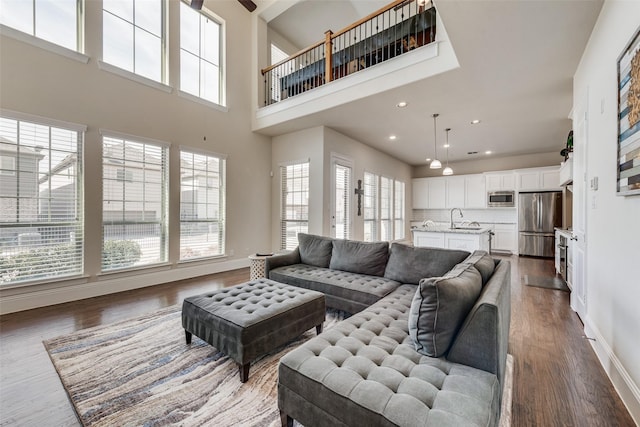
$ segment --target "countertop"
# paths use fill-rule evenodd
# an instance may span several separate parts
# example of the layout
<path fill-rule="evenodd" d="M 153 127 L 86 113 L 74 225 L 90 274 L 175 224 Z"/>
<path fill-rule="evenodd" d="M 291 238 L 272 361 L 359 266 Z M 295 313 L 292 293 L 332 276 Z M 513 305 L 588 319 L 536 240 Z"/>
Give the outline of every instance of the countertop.
<path fill-rule="evenodd" d="M 437 226 L 433 227 L 412 227 L 411 232 L 426 232 L 447 233 L 470 234 L 480 234 L 487 233 L 491 230 L 489 228 L 483 227 L 476 229 L 454 228 L 453 229 L 446 226 Z"/>

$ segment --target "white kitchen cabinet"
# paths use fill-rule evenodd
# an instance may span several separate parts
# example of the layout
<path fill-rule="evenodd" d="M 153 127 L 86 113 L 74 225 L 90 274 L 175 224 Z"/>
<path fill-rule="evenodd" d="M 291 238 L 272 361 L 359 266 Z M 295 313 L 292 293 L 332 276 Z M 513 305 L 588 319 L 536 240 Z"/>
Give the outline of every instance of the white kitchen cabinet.
<path fill-rule="evenodd" d="M 427 180 L 428 184 L 428 209 L 444 209 L 447 207 L 446 200 L 446 178 L 431 178 Z"/>
<path fill-rule="evenodd" d="M 445 233 L 437 232 L 431 232 L 413 231 L 413 243 L 415 247 L 430 247 L 445 248 Z"/>
<path fill-rule="evenodd" d="M 486 192 L 493 191 L 515 190 L 515 176 L 513 172 L 505 172 L 501 173 L 485 173 L 486 187 Z"/>
<path fill-rule="evenodd" d="M 556 190 L 559 189 L 559 182 L 560 178 L 559 167 L 553 166 L 552 167 L 523 169 L 516 171 L 517 183 L 517 189 L 520 191 Z"/>
<path fill-rule="evenodd" d="M 517 233 L 516 224 L 502 224 L 496 223 L 493 228 L 494 235 L 492 241 L 492 250 L 510 252 L 516 252 Z"/>
<path fill-rule="evenodd" d="M 429 209 L 428 193 L 428 178 L 417 178 L 412 180 L 412 184 L 413 206 L 414 209 Z"/>
<path fill-rule="evenodd" d="M 559 172 L 559 181 L 558 186 L 562 186 L 573 182 L 573 159 L 569 157 L 569 159 L 562 163 Z"/>
<path fill-rule="evenodd" d="M 457 176 L 455 177 L 450 177 L 446 178 L 446 207 L 450 209 L 456 207 L 461 208 L 465 207 L 465 176 Z"/>
<path fill-rule="evenodd" d="M 476 175 L 469 175 L 465 176 L 465 195 L 464 208 L 486 208 L 486 199 L 485 176 L 480 174 Z"/>

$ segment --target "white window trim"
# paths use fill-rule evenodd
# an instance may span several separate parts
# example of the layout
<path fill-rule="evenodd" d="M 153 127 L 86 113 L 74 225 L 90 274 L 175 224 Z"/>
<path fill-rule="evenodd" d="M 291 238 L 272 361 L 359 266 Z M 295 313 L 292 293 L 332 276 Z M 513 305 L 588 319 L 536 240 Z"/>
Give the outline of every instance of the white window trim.
<path fill-rule="evenodd" d="M 187 100 L 209 107 L 222 112 L 229 112 L 228 106 L 222 105 L 205 99 L 183 91 L 179 89 L 177 91 L 178 96 Z"/>
<path fill-rule="evenodd" d="M 104 129 L 99 129 L 99 132 L 102 137 L 109 137 L 119 139 L 128 140 L 126 141 L 145 143 L 153 144 L 168 148 L 171 147 L 171 143 L 163 141 L 145 137 L 123 133 L 121 132 Z"/>
<path fill-rule="evenodd" d="M 334 152 L 331 152 L 330 156 L 331 160 L 330 164 L 331 170 L 331 208 L 330 216 L 332 237 L 335 237 L 335 223 L 331 218 L 334 213 L 336 208 L 335 204 L 336 200 L 335 165 L 340 165 L 344 167 L 350 168 L 350 180 L 347 191 L 350 198 L 349 203 L 350 212 L 349 213 L 349 238 L 352 238 L 354 231 L 354 202 L 353 191 L 348 191 L 352 188 L 354 188 L 354 161 L 350 158 Z"/>
<path fill-rule="evenodd" d="M 86 64 L 90 61 L 90 57 L 82 53 L 65 47 L 20 31 L 2 24 L 0 24 L 0 34 L 16 40 L 61 56 Z"/>
<path fill-rule="evenodd" d="M 46 126 L 62 128 L 78 132 L 86 132 L 88 126 L 75 123 L 52 119 L 26 113 L 0 108 L 0 115 L 7 118 L 22 121 L 26 121 Z"/>
<path fill-rule="evenodd" d="M 114 74 L 127 79 L 159 90 L 168 93 L 172 93 L 173 89 L 172 87 L 168 85 L 140 75 L 127 70 L 121 68 L 98 59 L 98 69 Z"/>
<path fill-rule="evenodd" d="M 309 164 L 309 187 L 311 187 L 311 159 L 309 158 L 304 158 L 302 159 L 279 162 L 278 166 L 279 186 L 279 212 L 279 223 L 280 233 L 281 235 L 283 221 L 285 221 L 284 217 L 285 213 L 283 210 L 283 202 L 284 198 L 282 177 L 282 173 L 281 169 L 290 166 L 307 163 Z M 308 217 L 307 222 L 307 232 L 310 223 L 310 219 Z M 282 246 L 282 242 L 281 240 L 279 246 Z M 311 193 L 311 188 L 310 188 L 308 193 Z M 281 250 L 284 248 L 280 248 Z"/>

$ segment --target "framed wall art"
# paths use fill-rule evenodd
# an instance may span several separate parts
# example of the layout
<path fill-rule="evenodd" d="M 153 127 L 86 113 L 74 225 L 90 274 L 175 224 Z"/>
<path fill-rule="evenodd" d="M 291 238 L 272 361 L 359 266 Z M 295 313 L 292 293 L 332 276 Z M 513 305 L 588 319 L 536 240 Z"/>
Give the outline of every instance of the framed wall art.
<path fill-rule="evenodd" d="M 618 80 L 618 137 L 617 194 L 626 196 L 631 195 L 640 195 L 640 27 L 619 57 L 617 62 Z"/>

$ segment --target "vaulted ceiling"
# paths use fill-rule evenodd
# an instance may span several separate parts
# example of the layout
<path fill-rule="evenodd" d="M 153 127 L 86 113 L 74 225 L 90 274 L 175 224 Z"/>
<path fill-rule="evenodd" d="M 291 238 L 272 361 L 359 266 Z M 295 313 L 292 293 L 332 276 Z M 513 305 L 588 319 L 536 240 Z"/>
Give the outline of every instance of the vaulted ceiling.
<path fill-rule="evenodd" d="M 603 0 L 490 0 L 436 0 L 435 4 L 460 64 L 459 68 L 445 73 L 272 127 L 265 132 L 275 135 L 313 126 L 324 125 L 413 165 L 426 165 L 425 158 L 433 156 L 433 113 L 439 113 L 437 131 L 439 158 L 445 139 L 444 128 L 451 127 L 449 159 L 454 162 L 478 158 L 490 149 L 492 157 L 560 151 L 564 146 L 571 123 L 568 117 L 572 107 L 572 79 L 601 8 Z M 268 22 L 269 26 L 301 48 L 319 40 L 327 29 L 338 30 L 384 5 L 388 1 L 372 0 L 301 0 Z M 408 107 L 401 109 L 395 107 L 399 101 L 407 101 Z M 473 119 L 482 120 L 479 124 L 471 125 Z M 396 135 L 396 140 L 389 141 L 389 135 Z"/>

